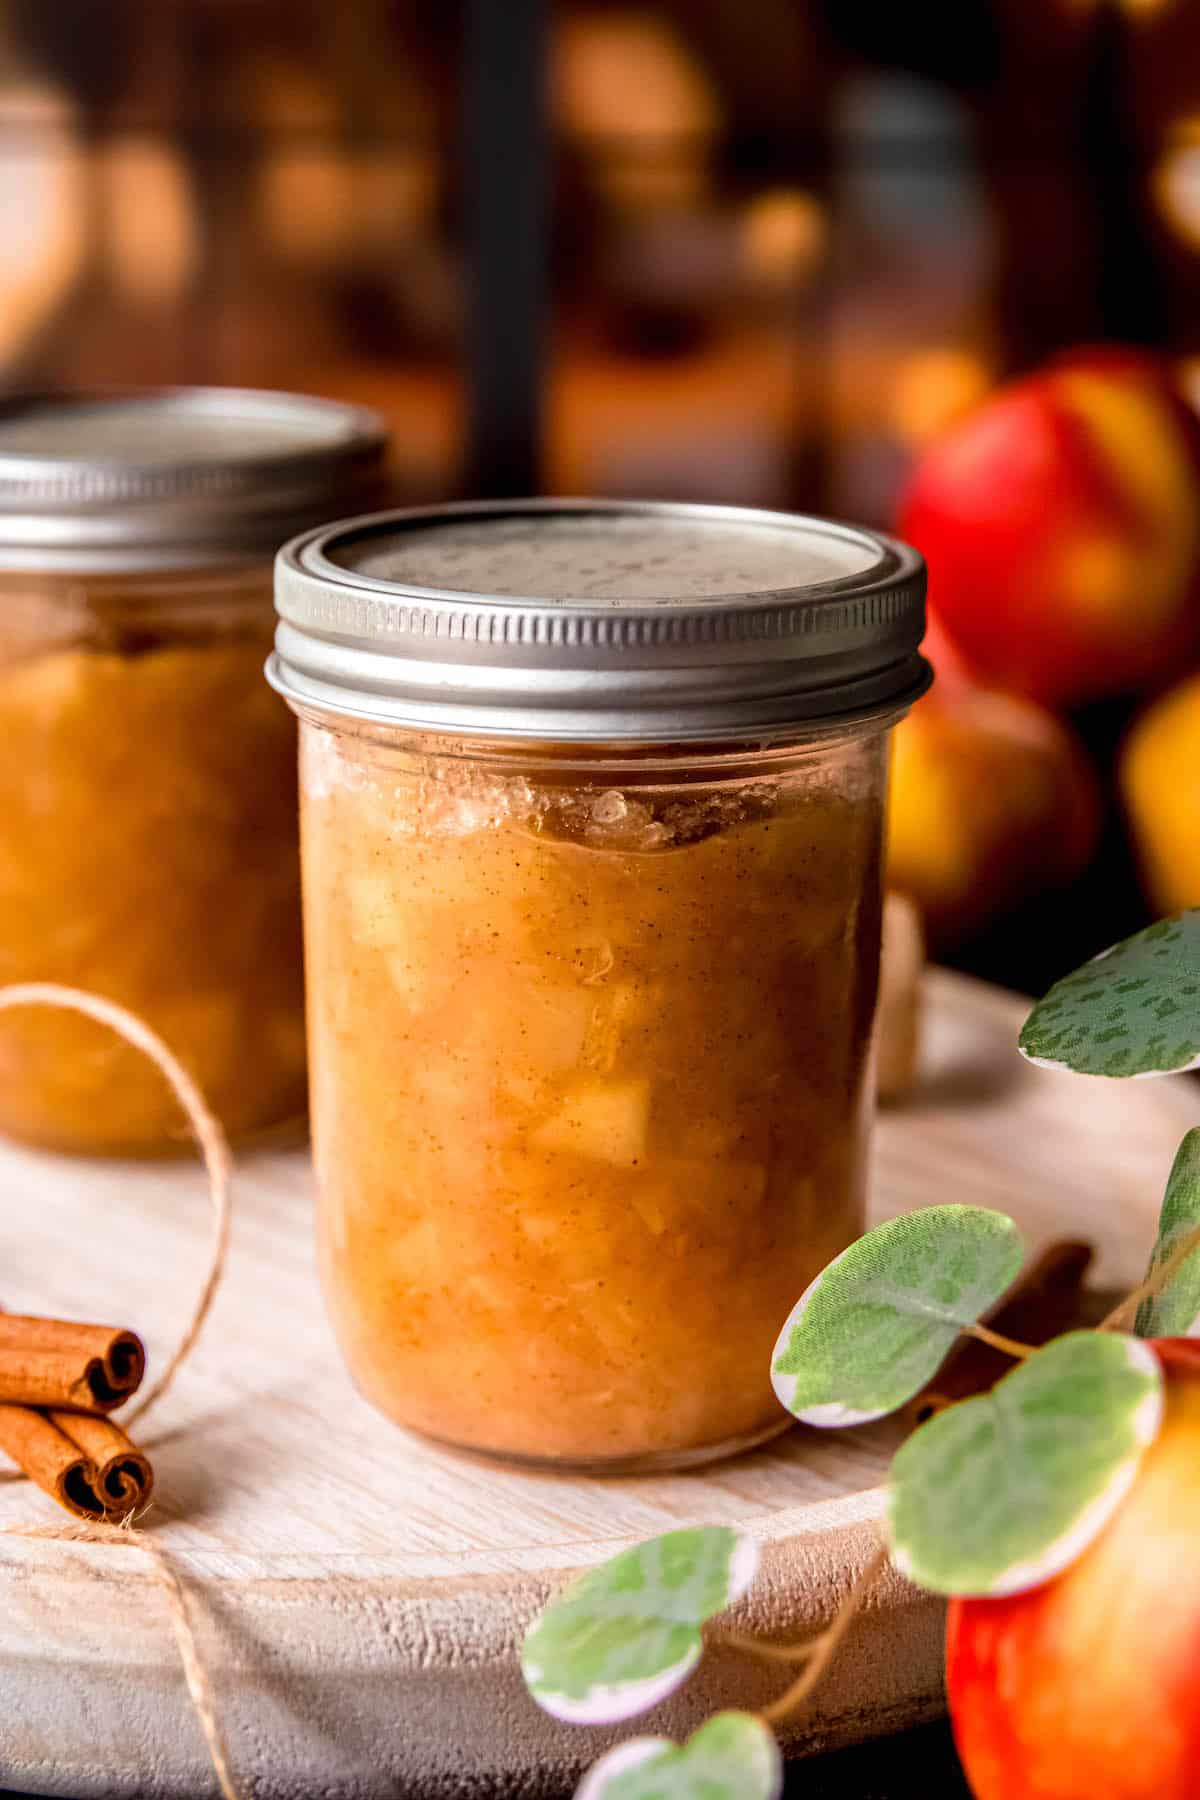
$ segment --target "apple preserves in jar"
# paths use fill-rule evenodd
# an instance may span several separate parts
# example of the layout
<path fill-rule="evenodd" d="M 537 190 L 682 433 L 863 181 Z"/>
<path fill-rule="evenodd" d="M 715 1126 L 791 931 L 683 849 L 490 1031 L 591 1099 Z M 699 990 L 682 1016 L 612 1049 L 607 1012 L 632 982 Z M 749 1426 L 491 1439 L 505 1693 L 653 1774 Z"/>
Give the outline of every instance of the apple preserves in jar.
<path fill-rule="evenodd" d="M 278 682 L 301 714 L 301 798 L 312 1105 L 322 1278 L 342 1348 L 364 1394 L 399 1422 L 462 1446 L 548 1464 L 604 1469 L 663 1466 L 728 1453 L 785 1424 L 769 1383 L 770 1348 L 798 1293 L 862 1228 L 879 937 L 887 729 L 922 678 L 911 614 L 888 689 L 815 719 L 805 715 L 798 670 L 782 675 L 783 704 L 742 670 L 740 706 L 691 667 L 665 707 L 661 663 L 632 631 L 651 554 L 654 581 L 681 589 L 678 618 L 731 589 L 740 596 L 770 562 L 802 584 L 811 558 L 836 583 L 859 540 L 826 542 L 816 525 L 686 509 L 525 506 L 483 516 L 450 511 L 414 529 L 405 514 L 350 528 L 349 540 L 300 540 L 280 560 Z M 621 708 L 604 692 L 602 722 L 587 714 L 571 655 L 539 661 L 536 625 L 509 662 L 493 648 L 506 614 L 543 590 L 566 637 L 586 637 L 585 618 L 631 634 L 619 688 L 637 741 L 616 740 Z M 377 582 L 315 604 L 306 573 L 350 564 Z M 527 712 L 512 731 L 503 674 L 515 670 Z M 422 607 L 458 606 L 457 626 L 416 623 Z M 446 728 L 447 662 L 455 669 L 459 730 Z M 415 674 L 387 676 L 405 633 Z M 615 609 L 596 590 L 610 582 L 634 594 Z M 487 637 L 491 689 L 470 654 Z M 919 588 L 919 564 L 903 562 L 894 579 Z"/>
<path fill-rule="evenodd" d="M 11 400 L 0 411 L 0 982 L 57 982 L 99 993 L 141 1015 L 182 1059 L 229 1132 L 244 1137 L 303 1115 L 306 1088 L 294 719 L 261 679 L 272 628 L 270 553 L 295 524 L 346 498 L 348 472 L 377 460 L 375 431 L 348 408 L 286 397 L 191 389 L 105 400 L 67 396 Z M 0 1014 L 0 1132 L 50 1148 L 87 1153 L 160 1153 L 186 1141 L 186 1125 L 167 1085 L 145 1059 L 82 1014 L 16 1008 Z"/>

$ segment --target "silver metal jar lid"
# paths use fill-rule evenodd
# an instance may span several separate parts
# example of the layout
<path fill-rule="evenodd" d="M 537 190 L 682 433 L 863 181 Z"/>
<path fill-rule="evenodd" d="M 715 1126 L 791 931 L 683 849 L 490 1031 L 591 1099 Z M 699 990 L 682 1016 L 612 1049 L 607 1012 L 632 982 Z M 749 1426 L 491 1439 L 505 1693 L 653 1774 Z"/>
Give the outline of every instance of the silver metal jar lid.
<path fill-rule="evenodd" d="M 9 396 L 0 402 L 0 568 L 105 572 L 186 567 L 272 553 L 304 526 L 379 502 L 387 434 L 383 419 L 372 411 L 324 399 L 272 391 L 199 387 Z"/>
<path fill-rule="evenodd" d="M 267 677 L 294 704 L 354 718 L 438 732 L 570 742 L 668 742 L 779 734 L 791 727 L 859 718 L 906 706 L 928 686 L 928 668 L 918 651 L 924 628 L 925 565 L 913 549 L 881 534 L 817 518 L 710 505 L 564 500 L 492 502 L 378 514 L 319 528 L 286 544 L 276 561 L 277 635 Z"/>

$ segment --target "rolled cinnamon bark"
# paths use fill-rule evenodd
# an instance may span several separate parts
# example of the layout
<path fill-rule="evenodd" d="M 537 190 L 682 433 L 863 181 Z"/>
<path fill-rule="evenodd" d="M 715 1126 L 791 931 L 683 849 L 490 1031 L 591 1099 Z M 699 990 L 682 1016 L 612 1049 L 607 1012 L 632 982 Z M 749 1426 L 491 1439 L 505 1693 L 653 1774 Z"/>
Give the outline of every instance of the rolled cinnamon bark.
<path fill-rule="evenodd" d="M 134 1333 L 123 1329 L 32 1317 L 0 1312 L 0 1404 L 104 1414 L 123 1404 L 139 1387 L 145 1371 L 145 1348 Z"/>
<path fill-rule="evenodd" d="M 908 1095 L 915 1084 L 920 1047 L 922 984 L 925 955 L 923 928 L 919 912 L 907 896 L 892 891 L 886 895 L 883 920 L 879 991 L 876 1030 L 876 1078 L 878 1097 L 884 1103 L 900 1101 Z"/>
<path fill-rule="evenodd" d="M 124 1517 L 144 1507 L 153 1491 L 153 1474 L 148 1460 L 110 1420 L 72 1413 L 58 1413 L 52 1417 L 31 1408 L 0 1405 L 0 1447 L 34 1483 L 76 1517 L 92 1521 Z"/>
<path fill-rule="evenodd" d="M 92 1521 L 104 1518 L 105 1510 L 89 1479 L 89 1465 L 87 1456 L 54 1426 L 44 1414 L 24 1407 L 0 1406 L 0 1448 L 45 1492 L 76 1517 Z"/>
<path fill-rule="evenodd" d="M 143 1510 L 150 1500 L 154 1486 L 153 1470 L 148 1458 L 133 1444 L 119 1426 L 107 1418 L 52 1410 L 48 1416 L 52 1425 L 84 1455 L 88 1463 L 88 1479 L 92 1490 L 108 1514 L 124 1515 Z"/>

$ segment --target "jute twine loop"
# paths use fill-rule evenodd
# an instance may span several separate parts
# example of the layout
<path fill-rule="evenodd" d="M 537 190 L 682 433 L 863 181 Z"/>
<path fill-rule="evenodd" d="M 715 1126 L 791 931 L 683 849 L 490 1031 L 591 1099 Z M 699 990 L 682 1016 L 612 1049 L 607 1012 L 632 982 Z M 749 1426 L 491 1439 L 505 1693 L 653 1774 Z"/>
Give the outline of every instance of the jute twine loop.
<path fill-rule="evenodd" d="M 76 1011 L 108 1027 L 158 1067 L 181 1105 L 197 1142 L 207 1174 L 213 1211 L 213 1232 L 208 1264 L 201 1287 L 180 1337 L 159 1378 L 122 1419 L 123 1427 L 133 1423 L 164 1397 L 192 1351 L 210 1311 L 224 1273 L 231 1227 L 231 1152 L 225 1133 L 192 1077 L 158 1035 L 142 1019 L 121 1006 L 86 991 L 50 983 L 28 983 L 0 987 L 0 1010 L 39 1006 Z M 203 1733 L 223 1800 L 244 1800 L 231 1772 L 226 1746 L 216 1715 L 212 1686 L 198 1652 L 184 1588 L 166 1551 L 128 1522 L 124 1524 L 17 1525 L 4 1528 L 6 1535 L 130 1548 L 149 1558 L 165 1599 L 191 1701 Z"/>

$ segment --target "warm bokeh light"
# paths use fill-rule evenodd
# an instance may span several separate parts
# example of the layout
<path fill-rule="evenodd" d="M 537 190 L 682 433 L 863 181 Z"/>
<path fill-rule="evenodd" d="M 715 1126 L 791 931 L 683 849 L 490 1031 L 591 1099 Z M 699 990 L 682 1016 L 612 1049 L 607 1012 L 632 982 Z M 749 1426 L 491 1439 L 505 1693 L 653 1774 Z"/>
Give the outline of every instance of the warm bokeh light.
<path fill-rule="evenodd" d="M 354 192 L 347 157 L 335 142 L 341 122 L 332 94 L 323 82 L 288 63 L 267 63 L 258 73 L 256 98 L 263 124 L 277 134 L 258 174 L 259 209 L 264 238 L 271 248 L 292 262 L 317 267 L 333 265 L 349 251 Z"/>
<path fill-rule="evenodd" d="M 896 438 L 910 447 L 921 447 L 947 429 L 983 399 L 992 384 L 993 372 L 977 351 L 951 346 L 938 346 L 911 353 L 900 360 L 892 380 L 887 409 L 888 422 Z"/>
<path fill-rule="evenodd" d="M 820 204 L 808 191 L 792 188 L 776 188 L 758 195 L 747 205 L 740 228 L 742 255 L 747 272 L 761 280 L 784 285 L 809 275 L 823 256 L 827 238 L 826 216 Z"/>
<path fill-rule="evenodd" d="M 1152 177 L 1153 196 L 1162 215 L 1171 228 L 1190 245 L 1200 248 L 1200 115 L 1193 114 L 1178 122 L 1171 133 L 1171 141 L 1159 160 Z"/>
<path fill-rule="evenodd" d="M 1183 358 L 1177 365 L 1178 375 L 1182 391 L 1192 407 L 1200 414 L 1200 355 L 1193 355 Z"/>
<path fill-rule="evenodd" d="M 263 224 L 271 247 L 292 262 L 314 267 L 333 267 L 350 251 L 354 196 L 349 161 L 341 150 L 322 144 L 298 144 L 272 150 L 258 177 Z"/>
<path fill-rule="evenodd" d="M 402 243 L 413 237 L 429 221 L 437 196 L 437 171 L 434 158 L 423 148 L 404 146 L 365 146 L 356 152 L 352 161 L 356 227 L 364 245 Z"/>
<path fill-rule="evenodd" d="M 722 123 L 718 91 L 697 57 L 668 23 L 636 11 L 609 14 L 583 13 L 560 19 L 552 46 L 552 91 L 554 112 L 564 133 L 579 142 L 592 164 L 593 177 L 615 205 L 635 209 L 693 205 L 705 194 L 707 146 Z"/>
<path fill-rule="evenodd" d="M 1149 19 L 1159 16 L 1176 4 L 1176 0 L 1115 0 L 1116 9 L 1133 19 Z M 1068 10 L 1077 13 L 1087 13 L 1099 10 L 1105 0 L 1064 0 Z"/>
<path fill-rule="evenodd" d="M 0 368 L 15 360 L 46 327 L 80 275 L 87 253 L 88 180 L 85 156 L 78 134 L 74 109 L 68 96 L 51 85 L 30 82 L 12 86 L 0 96 L 0 129 L 16 127 L 0 158 Z"/>
<path fill-rule="evenodd" d="M 135 306 L 164 307 L 179 301 L 197 272 L 200 256 L 197 224 L 185 164 L 179 153 L 166 144 L 145 137 L 122 136 L 103 148 L 96 164 L 104 217 L 104 247 L 111 281 Z"/>
<path fill-rule="evenodd" d="M 720 123 L 720 101 L 708 74 L 683 40 L 665 21 L 633 10 L 608 14 L 582 13 L 562 19 L 556 33 L 553 58 L 553 89 L 556 112 L 565 130 L 580 136 L 665 140 L 710 136 Z"/>

